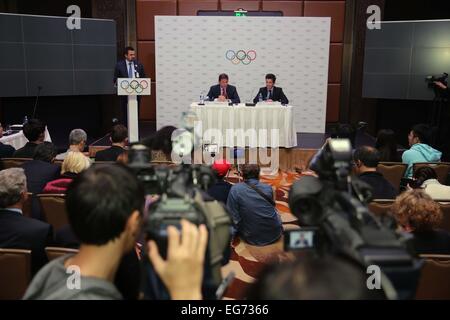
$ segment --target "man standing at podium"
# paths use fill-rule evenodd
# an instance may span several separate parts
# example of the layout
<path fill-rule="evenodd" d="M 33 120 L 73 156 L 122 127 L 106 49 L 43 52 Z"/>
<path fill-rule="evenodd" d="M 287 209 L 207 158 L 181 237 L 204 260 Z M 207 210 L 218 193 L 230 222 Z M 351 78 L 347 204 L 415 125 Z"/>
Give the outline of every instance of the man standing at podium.
<path fill-rule="evenodd" d="M 211 86 L 211 87 L 208 93 L 208 96 L 211 101 L 213 101 L 216 99 L 221 102 L 230 101 L 235 104 L 240 103 L 240 99 L 236 87 L 228 84 L 229 79 L 227 74 L 223 73 L 219 75 L 219 84 Z"/>
<path fill-rule="evenodd" d="M 114 79 L 114 84 L 117 85 L 117 78 L 146 78 L 146 77 L 143 65 L 138 61 L 137 62 L 134 48 L 129 46 L 124 49 L 124 59 L 118 61 L 115 68 Z M 120 98 L 122 118 L 121 119 L 123 124 L 127 126 L 127 108 L 128 96 L 121 96 Z M 140 102 L 140 97 L 138 95 L 138 106 Z"/>
<path fill-rule="evenodd" d="M 254 103 L 258 102 L 260 98 L 264 101 L 271 102 L 275 101 L 277 102 L 281 102 L 281 104 L 287 105 L 289 102 L 283 91 L 281 87 L 275 87 L 276 77 L 274 74 L 267 74 L 265 78 L 266 84 L 266 86 L 261 88 L 260 89 L 258 93 L 254 99 Z"/>

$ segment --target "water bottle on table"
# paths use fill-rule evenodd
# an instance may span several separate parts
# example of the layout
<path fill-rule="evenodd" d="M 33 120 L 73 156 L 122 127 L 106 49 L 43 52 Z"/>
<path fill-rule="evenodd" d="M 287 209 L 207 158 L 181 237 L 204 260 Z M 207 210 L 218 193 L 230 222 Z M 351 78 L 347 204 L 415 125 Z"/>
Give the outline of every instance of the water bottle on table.
<path fill-rule="evenodd" d="M 258 101 L 260 104 L 263 100 L 263 97 L 261 91 L 258 96 Z"/>

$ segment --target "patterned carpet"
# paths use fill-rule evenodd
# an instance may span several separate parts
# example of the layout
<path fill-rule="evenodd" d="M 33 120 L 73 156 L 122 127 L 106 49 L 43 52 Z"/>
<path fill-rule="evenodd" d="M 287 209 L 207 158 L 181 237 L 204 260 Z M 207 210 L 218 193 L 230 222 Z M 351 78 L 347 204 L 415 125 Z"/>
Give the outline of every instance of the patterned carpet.
<path fill-rule="evenodd" d="M 227 265 L 222 268 L 222 273 L 224 277 L 231 272 L 235 272 L 235 277 L 225 293 L 224 299 L 245 299 L 247 291 L 251 283 L 255 281 L 262 270 L 269 264 L 274 263 L 278 263 L 289 258 L 287 254 L 283 251 L 283 238 L 274 244 L 262 247 L 252 246 L 237 238 L 232 241 L 232 251 L 230 261 Z M 299 179 L 302 175 L 309 175 L 312 173 L 308 172 L 300 174 L 293 172 L 280 172 L 274 176 L 262 175 L 261 181 L 270 185 L 274 188 L 276 196 L 276 207 L 282 219 L 285 230 L 288 229 L 298 228 L 298 224 L 297 220 L 290 212 L 288 205 L 288 195 L 290 187 L 294 181 Z M 234 175 L 230 175 L 228 181 L 232 183 L 238 182 L 238 177 Z"/>

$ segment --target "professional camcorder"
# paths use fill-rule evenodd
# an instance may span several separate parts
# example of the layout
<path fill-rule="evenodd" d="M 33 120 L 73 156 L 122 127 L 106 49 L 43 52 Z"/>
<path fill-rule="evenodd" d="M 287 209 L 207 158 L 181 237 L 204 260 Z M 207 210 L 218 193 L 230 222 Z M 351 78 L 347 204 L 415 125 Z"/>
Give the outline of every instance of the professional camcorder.
<path fill-rule="evenodd" d="M 427 76 L 425 79 L 429 86 L 434 88 L 436 86 L 434 82 L 440 82 L 447 86 L 449 84 L 447 83 L 448 77 L 448 73 L 444 73 L 440 75 L 435 75 Z"/>
<path fill-rule="evenodd" d="M 351 176 L 352 162 L 352 151 L 350 141 L 346 139 L 331 139 L 328 143 L 313 159 L 310 168 L 317 173 L 318 177 L 306 176 L 294 183 L 289 194 L 289 206 L 294 215 L 298 217 L 301 226 L 306 227 L 303 235 L 289 235 L 291 247 L 299 244 L 299 248 L 305 248 L 319 256 L 329 253 L 333 254 L 344 255 L 357 262 L 363 268 L 373 265 L 377 265 L 386 276 L 382 278 L 381 284 L 385 294 L 389 298 L 409 299 L 414 296 L 422 263 L 416 256 L 411 248 L 408 236 L 398 233 L 391 227 L 370 213 L 366 205 L 371 198 L 370 187 L 356 178 Z M 303 232 L 302 228 L 298 232 Z"/>
<path fill-rule="evenodd" d="M 146 195 L 159 195 L 158 199 L 149 205 L 144 223 L 144 231 L 147 239 L 151 239 L 155 241 L 162 256 L 166 259 L 168 241 L 167 234 L 167 227 L 171 225 L 181 229 L 180 219 L 187 220 L 196 225 L 204 224 L 208 227 L 209 237 L 208 246 L 205 261 L 205 274 L 203 284 L 203 294 L 205 298 L 214 298 L 215 291 L 222 281 L 220 269 L 222 265 L 223 255 L 230 243 L 231 231 L 231 220 L 228 213 L 223 205 L 207 196 L 205 192 L 215 181 L 215 176 L 208 166 L 183 164 L 177 165 L 155 165 L 150 162 L 150 150 L 145 146 L 138 144 L 131 147 L 129 153 L 129 166 L 134 172 L 139 181 L 143 184 Z M 144 263 L 144 292 L 147 298 L 160 299 L 169 299 L 168 294 L 147 259 L 143 259 Z M 179 150 L 179 145 L 173 148 Z"/>

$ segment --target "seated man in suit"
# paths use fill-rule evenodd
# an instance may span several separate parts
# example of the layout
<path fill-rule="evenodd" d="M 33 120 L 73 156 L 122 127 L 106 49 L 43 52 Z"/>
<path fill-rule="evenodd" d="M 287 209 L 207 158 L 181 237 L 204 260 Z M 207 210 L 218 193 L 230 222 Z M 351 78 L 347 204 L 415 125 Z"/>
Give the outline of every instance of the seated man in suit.
<path fill-rule="evenodd" d="M 10 157 L 14 154 L 15 150 L 14 147 L 10 146 L 11 145 L 4 144 L 0 142 L 0 159 L 2 158 L 6 158 Z M 0 124 L 0 138 L 2 138 L 3 134 L 3 128 L 1 122 Z"/>
<path fill-rule="evenodd" d="M 45 124 L 41 121 L 37 119 L 31 119 L 23 125 L 23 132 L 24 136 L 29 140 L 25 145 L 25 146 L 19 149 L 14 153 L 13 157 L 18 158 L 33 158 L 34 152 L 36 147 L 40 144 L 44 142 L 45 136 Z"/>
<path fill-rule="evenodd" d="M 110 148 L 97 152 L 95 157 L 95 161 L 117 161 L 117 159 L 121 154 L 125 152 L 125 148 L 128 143 L 128 132 L 126 127 L 120 124 L 113 126 L 110 138 L 112 145 Z"/>
<path fill-rule="evenodd" d="M 255 103 L 259 102 L 259 98 L 261 97 L 263 101 L 271 102 L 276 101 L 280 102 L 285 105 L 289 103 L 289 101 L 280 87 L 275 87 L 276 77 L 274 74 L 267 74 L 265 78 L 266 84 L 266 86 L 259 89 L 259 91 L 253 101 Z"/>
<path fill-rule="evenodd" d="M 380 155 L 378 150 L 369 146 L 364 146 L 355 150 L 353 157 L 355 165 L 355 170 L 358 174 L 358 178 L 372 187 L 372 193 L 373 199 L 395 199 L 398 193 L 389 181 L 387 181 L 381 173 L 377 172 L 377 167 L 379 163 Z"/>
<path fill-rule="evenodd" d="M 28 191 L 33 194 L 32 205 L 32 218 L 41 219 L 41 210 L 39 201 L 36 195 L 43 192 L 44 186 L 50 181 L 57 179 L 60 175 L 61 167 L 53 163 L 53 162 L 57 153 L 56 147 L 50 142 L 44 142 L 36 147 L 33 159 L 34 160 L 25 162 L 22 166 L 26 175 Z"/>
<path fill-rule="evenodd" d="M 217 100 L 222 102 L 226 101 L 230 101 L 235 104 L 240 103 L 240 99 L 236 87 L 228 84 L 229 78 L 227 74 L 224 73 L 219 75 L 219 84 L 211 86 L 211 87 L 208 93 L 208 96 L 211 101 Z"/>
<path fill-rule="evenodd" d="M 49 224 L 23 216 L 22 211 L 23 205 L 27 198 L 27 190 L 26 177 L 22 168 L 12 168 L 0 171 L 0 247 L 3 248 L 31 250 L 31 255 L 32 259 L 31 263 L 32 273 L 35 274 L 48 260 L 45 251 L 45 247 L 52 245 L 53 232 Z"/>
<path fill-rule="evenodd" d="M 124 49 L 124 59 L 119 60 L 116 65 L 115 70 L 113 82 L 117 86 L 117 78 L 145 78 L 146 76 L 143 65 L 136 59 L 135 49 L 129 46 Z M 121 119 L 123 124 L 127 124 L 127 108 L 128 96 L 120 96 L 121 112 Z M 140 97 L 138 97 L 138 104 L 140 101 Z"/>

